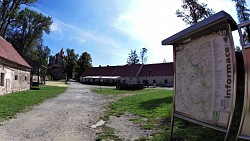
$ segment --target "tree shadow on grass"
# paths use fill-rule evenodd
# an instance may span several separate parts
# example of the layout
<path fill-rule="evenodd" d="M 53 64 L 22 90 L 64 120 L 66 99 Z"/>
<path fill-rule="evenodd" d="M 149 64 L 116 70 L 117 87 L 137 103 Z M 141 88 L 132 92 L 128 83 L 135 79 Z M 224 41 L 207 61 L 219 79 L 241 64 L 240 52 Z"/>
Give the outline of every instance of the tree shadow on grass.
<path fill-rule="evenodd" d="M 145 110 L 150 110 L 154 109 L 158 107 L 164 103 L 168 103 L 166 104 L 172 103 L 173 99 L 172 97 L 167 97 L 163 98 L 155 99 L 147 101 L 140 103 L 140 108 L 147 109 Z"/>

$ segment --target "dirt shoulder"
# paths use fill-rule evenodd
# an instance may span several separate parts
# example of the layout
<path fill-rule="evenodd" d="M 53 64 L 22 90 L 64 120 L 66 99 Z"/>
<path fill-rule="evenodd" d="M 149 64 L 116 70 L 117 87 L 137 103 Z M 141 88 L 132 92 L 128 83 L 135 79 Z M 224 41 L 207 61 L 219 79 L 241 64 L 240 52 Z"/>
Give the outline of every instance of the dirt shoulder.
<path fill-rule="evenodd" d="M 69 87 L 69 85 L 67 84 L 64 83 L 66 82 L 54 81 L 46 81 L 46 85 L 51 86 L 65 87 Z"/>

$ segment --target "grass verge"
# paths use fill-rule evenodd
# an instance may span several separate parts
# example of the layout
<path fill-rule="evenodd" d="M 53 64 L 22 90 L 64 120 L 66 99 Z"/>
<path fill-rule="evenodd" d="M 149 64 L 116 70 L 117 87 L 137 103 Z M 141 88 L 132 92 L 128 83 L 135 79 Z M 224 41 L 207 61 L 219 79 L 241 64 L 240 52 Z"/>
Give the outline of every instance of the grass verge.
<path fill-rule="evenodd" d="M 98 88 L 95 88 L 90 91 L 104 95 L 120 96 L 123 94 L 130 93 L 134 91 L 126 90 L 119 90 L 112 88 L 100 88 L 102 89 Z"/>
<path fill-rule="evenodd" d="M 172 109 L 173 103 L 172 104 L 173 94 L 173 90 L 151 89 L 146 89 L 139 91 L 127 91 L 103 88 L 102 91 L 94 90 L 95 92 L 106 95 L 121 96 L 122 98 L 125 93 L 131 93 L 132 95 L 123 98 L 117 101 L 110 104 L 103 118 L 106 122 L 109 118 L 109 116 L 116 116 L 118 117 L 122 115 L 127 112 L 138 115 L 140 116 L 137 118 L 131 119 L 132 122 L 140 125 L 141 129 L 154 131 L 152 138 L 138 139 L 141 140 L 164 141 L 168 139 L 171 120 Z M 175 118 L 172 141 L 219 141 L 224 140 L 225 133 L 220 132 L 206 127 L 191 123 L 187 121 L 181 119 Z M 98 140 L 105 139 L 103 140 L 111 139 L 114 135 L 114 131 L 110 132 L 102 132 L 98 139 Z M 229 141 L 235 140 L 235 136 L 229 136 Z M 105 124 L 103 129 L 107 128 Z M 235 133 L 234 129 L 231 130 Z"/>
<path fill-rule="evenodd" d="M 66 87 L 46 86 L 40 86 L 40 89 L 35 90 L 31 90 L 19 92 L 14 93 L 5 95 L 4 96 L 0 96 L 0 122 L 12 118 L 18 113 L 23 112 L 29 109 L 33 106 L 43 102 L 44 100 L 55 97 L 66 90 Z"/>
<path fill-rule="evenodd" d="M 157 131 L 155 133 L 163 134 L 166 124 L 165 121 L 170 119 L 172 107 L 172 90 L 154 89 L 146 89 L 137 91 L 117 90 L 109 88 L 103 88 L 101 91 L 97 89 L 93 90 L 94 91 L 101 94 L 106 95 L 118 96 L 122 97 L 126 94 L 132 94 L 129 96 L 127 96 L 115 102 L 111 103 L 108 107 L 108 109 L 103 118 L 106 122 L 109 118 L 109 116 L 120 116 L 127 112 L 138 115 L 140 117 L 136 118 L 130 120 L 136 124 L 140 124 L 142 129 L 149 130 L 153 130 Z M 114 135 L 110 135 L 110 131 L 105 134 L 105 132 L 102 132 L 102 133 L 98 138 L 99 141 L 101 137 L 106 137 L 102 139 L 106 140 L 108 137 L 113 137 Z M 137 140 L 148 140 L 148 138 L 141 138 Z M 157 137 L 163 139 L 157 134 L 155 134 Z M 104 126 L 103 128 L 108 128 Z M 166 134 L 162 135 L 165 136 Z"/>

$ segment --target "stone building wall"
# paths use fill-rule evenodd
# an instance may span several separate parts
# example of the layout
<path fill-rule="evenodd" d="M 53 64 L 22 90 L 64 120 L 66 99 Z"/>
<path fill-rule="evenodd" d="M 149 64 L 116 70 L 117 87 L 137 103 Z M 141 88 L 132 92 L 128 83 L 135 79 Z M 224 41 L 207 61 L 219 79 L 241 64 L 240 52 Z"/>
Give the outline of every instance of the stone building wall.
<path fill-rule="evenodd" d="M 0 95 L 8 94 L 9 93 L 21 91 L 28 90 L 30 89 L 30 71 L 20 70 L 15 68 L 0 64 Z"/>

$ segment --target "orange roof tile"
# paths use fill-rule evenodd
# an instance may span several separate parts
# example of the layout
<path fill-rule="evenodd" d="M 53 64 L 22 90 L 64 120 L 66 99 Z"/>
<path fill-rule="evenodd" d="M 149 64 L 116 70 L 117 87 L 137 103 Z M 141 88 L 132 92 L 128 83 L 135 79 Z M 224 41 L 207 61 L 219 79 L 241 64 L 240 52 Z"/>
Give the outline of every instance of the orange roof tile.
<path fill-rule="evenodd" d="M 83 77 L 88 76 L 116 76 L 127 77 L 146 76 L 168 76 L 168 75 L 172 76 L 174 75 L 173 62 L 169 63 L 165 63 L 153 64 L 143 64 L 145 65 L 138 64 L 119 66 L 111 66 L 87 68 L 82 74 L 81 76 Z"/>
<path fill-rule="evenodd" d="M 0 57 L 4 59 L 8 60 L 15 63 L 28 68 L 32 68 L 31 67 L 21 56 L 15 49 L 12 45 L 0 36 Z"/>

